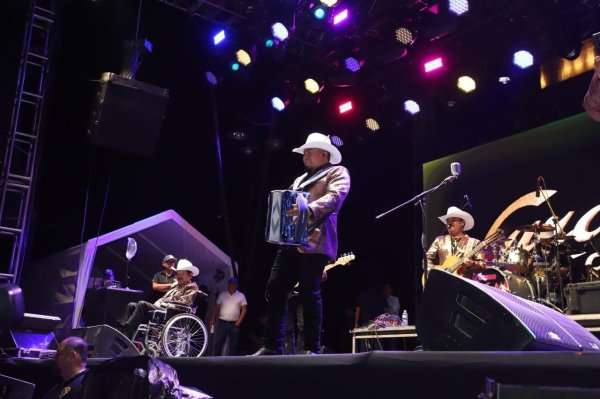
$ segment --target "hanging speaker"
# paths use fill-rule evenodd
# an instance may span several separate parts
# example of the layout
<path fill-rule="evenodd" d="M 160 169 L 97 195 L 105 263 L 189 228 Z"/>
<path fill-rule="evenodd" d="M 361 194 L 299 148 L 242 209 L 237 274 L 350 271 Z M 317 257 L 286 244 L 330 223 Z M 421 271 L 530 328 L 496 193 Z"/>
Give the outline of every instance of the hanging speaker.
<path fill-rule="evenodd" d="M 102 74 L 99 84 L 89 126 L 87 132 L 92 144 L 110 149 L 141 156 L 150 157 L 153 153 L 158 140 L 166 106 L 169 96 L 169 90 L 107 72 Z"/>
<path fill-rule="evenodd" d="M 99 325 L 83 328 L 73 329 L 70 334 L 82 338 L 88 343 L 89 349 L 89 357 L 105 358 L 109 358 L 131 356 L 138 356 L 139 352 L 131 340 L 119 331 L 107 325 Z"/>
<path fill-rule="evenodd" d="M 467 350 L 484 351 L 507 350 L 596 351 L 600 351 L 600 341 L 584 328 L 564 315 L 548 307 L 519 297 L 501 290 L 439 270 L 435 269 L 430 272 L 423 294 L 417 325 L 417 332 L 425 350 L 451 350 L 456 351 Z"/>

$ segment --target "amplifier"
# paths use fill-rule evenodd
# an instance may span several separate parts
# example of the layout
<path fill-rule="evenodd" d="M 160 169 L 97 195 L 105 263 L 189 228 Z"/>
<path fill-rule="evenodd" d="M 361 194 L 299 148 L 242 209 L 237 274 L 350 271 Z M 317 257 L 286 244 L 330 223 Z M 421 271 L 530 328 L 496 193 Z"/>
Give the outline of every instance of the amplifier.
<path fill-rule="evenodd" d="M 583 282 L 585 283 L 568 284 L 565 289 L 567 298 L 567 314 L 581 314 L 600 313 L 600 282 Z"/>

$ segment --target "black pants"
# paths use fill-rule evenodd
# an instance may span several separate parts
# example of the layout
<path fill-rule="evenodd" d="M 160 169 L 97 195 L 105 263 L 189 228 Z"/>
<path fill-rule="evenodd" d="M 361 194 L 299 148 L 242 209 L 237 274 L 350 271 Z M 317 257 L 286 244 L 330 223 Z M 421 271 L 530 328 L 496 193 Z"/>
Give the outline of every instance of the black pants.
<path fill-rule="evenodd" d="M 124 326 L 125 332 L 130 339 L 132 338 L 139 324 L 145 323 L 149 321 L 151 317 L 149 313 L 152 310 L 160 309 L 151 303 L 143 301 L 139 301 Z"/>
<path fill-rule="evenodd" d="M 295 248 L 282 248 L 278 252 L 273 264 L 267 287 L 269 320 L 267 326 L 266 346 L 278 352 L 283 352 L 286 325 L 285 320 L 288 296 L 295 284 L 300 281 L 300 298 L 304 311 L 304 348 L 317 353 L 321 351 L 320 336 L 323 316 L 322 309 L 321 284 L 322 272 L 328 260 L 327 255 L 315 254 L 304 254 L 297 252 Z"/>

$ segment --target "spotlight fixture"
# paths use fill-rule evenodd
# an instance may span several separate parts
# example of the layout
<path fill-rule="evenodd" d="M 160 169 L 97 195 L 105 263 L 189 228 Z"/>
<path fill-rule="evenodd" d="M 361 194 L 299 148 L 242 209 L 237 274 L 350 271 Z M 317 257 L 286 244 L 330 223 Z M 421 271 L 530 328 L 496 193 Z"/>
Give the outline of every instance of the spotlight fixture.
<path fill-rule="evenodd" d="M 247 136 L 245 132 L 238 130 L 234 130 L 236 131 L 232 131 L 229 136 L 231 140 L 241 141 L 246 140 Z"/>
<path fill-rule="evenodd" d="M 344 67 L 349 71 L 354 73 L 359 71 L 361 69 L 361 65 L 360 61 L 353 57 L 346 57 L 344 61 Z"/>
<path fill-rule="evenodd" d="M 312 79 L 313 78 L 309 78 L 304 81 L 304 86 L 306 90 L 312 94 L 316 94 L 320 91 L 320 87 L 316 80 Z"/>
<path fill-rule="evenodd" d="M 326 9 L 324 6 L 318 5 L 312 8 L 312 13 L 315 19 L 319 20 L 323 20 L 326 17 L 327 13 Z"/>
<path fill-rule="evenodd" d="M 266 48 L 270 48 L 274 46 L 275 43 L 273 39 L 269 38 L 265 40 L 264 44 Z"/>
<path fill-rule="evenodd" d="M 282 23 L 278 22 L 275 22 L 271 27 L 271 32 L 274 38 L 275 38 L 281 41 L 285 41 L 289 36 L 289 33 L 287 29 Z"/>
<path fill-rule="evenodd" d="M 459 76 L 457 83 L 457 87 L 464 92 L 467 93 L 474 91 L 476 88 L 476 83 L 474 79 L 469 76 L 461 76 L 460 78 Z"/>
<path fill-rule="evenodd" d="M 448 10 L 456 15 L 460 16 L 469 11 L 469 4 L 468 0 L 449 0 L 448 5 Z"/>
<path fill-rule="evenodd" d="M 374 132 L 378 131 L 380 128 L 379 124 L 375 119 L 371 118 L 367 118 L 365 121 L 365 126 L 370 130 Z"/>
<path fill-rule="evenodd" d="M 443 61 L 441 57 L 439 57 L 425 63 L 424 65 L 424 69 L 426 73 L 430 73 L 431 72 L 439 69 L 443 67 Z"/>
<path fill-rule="evenodd" d="M 404 27 L 400 27 L 395 30 L 395 39 L 399 42 L 405 45 L 409 45 L 413 43 L 414 42 L 414 38 L 413 34 L 408 28 Z"/>
<path fill-rule="evenodd" d="M 524 50 L 516 51 L 513 55 L 513 62 L 514 64 L 522 69 L 525 69 L 533 65 L 534 61 L 533 55 L 529 52 Z"/>
<path fill-rule="evenodd" d="M 335 136 L 330 136 L 330 139 L 331 143 L 337 147 L 340 147 L 344 145 L 344 143 L 342 139 L 338 136 L 333 135 Z"/>
<path fill-rule="evenodd" d="M 320 0 L 320 2 L 323 6 L 328 7 L 333 7 L 338 4 L 339 1 L 337 0 Z"/>
<path fill-rule="evenodd" d="M 218 82 L 218 79 L 214 73 L 210 71 L 206 71 L 205 74 L 205 78 L 207 82 L 208 83 L 212 86 L 216 86 Z"/>
<path fill-rule="evenodd" d="M 225 32 L 226 31 L 222 30 L 217 33 L 217 34 L 213 36 L 213 39 L 214 45 L 218 45 L 224 41 L 226 37 Z"/>
<path fill-rule="evenodd" d="M 414 115 L 421 111 L 420 110 L 418 103 L 413 100 L 408 100 L 404 102 L 404 110 L 410 114 Z"/>
<path fill-rule="evenodd" d="M 337 25 L 348 18 L 348 9 L 344 9 L 338 13 L 333 17 L 333 24 L 336 25 Z"/>
<path fill-rule="evenodd" d="M 252 60 L 249 54 L 245 50 L 241 49 L 236 52 L 236 58 L 237 62 L 244 66 L 248 66 L 251 62 Z"/>
<path fill-rule="evenodd" d="M 271 100 L 272 107 L 276 110 L 280 112 L 284 110 L 286 107 L 287 106 L 287 102 L 278 97 L 273 97 Z"/>
<path fill-rule="evenodd" d="M 236 72 L 240 69 L 240 64 L 237 62 L 232 62 L 230 65 L 230 67 L 231 71 Z"/>
<path fill-rule="evenodd" d="M 343 114 L 353 109 L 353 106 L 351 101 L 346 101 L 338 107 L 340 115 L 341 114 Z"/>
<path fill-rule="evenodd" d="M 510 81 L 510 77 L 506 76 L 502 76 L 498 78 L 499 83 L 500 83 L 504 85 L 508 84 Z"/>

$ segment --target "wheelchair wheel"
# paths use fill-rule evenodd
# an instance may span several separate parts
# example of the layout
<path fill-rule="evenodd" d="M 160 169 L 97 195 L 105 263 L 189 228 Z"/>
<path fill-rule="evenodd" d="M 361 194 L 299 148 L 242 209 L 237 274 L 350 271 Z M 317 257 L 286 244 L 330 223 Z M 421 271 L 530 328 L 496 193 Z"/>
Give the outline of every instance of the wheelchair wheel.
<path fill-rule="evenodd" d="M 199 357 L 203 355 L 207 348 L 207 339 L 208 335 L 204 323 L 196 316 L 189 314 L 178 314 L 169 320 L 165 325 L 163 330 L 161 342 L 164 355 L 171 357 Z"/>

